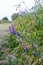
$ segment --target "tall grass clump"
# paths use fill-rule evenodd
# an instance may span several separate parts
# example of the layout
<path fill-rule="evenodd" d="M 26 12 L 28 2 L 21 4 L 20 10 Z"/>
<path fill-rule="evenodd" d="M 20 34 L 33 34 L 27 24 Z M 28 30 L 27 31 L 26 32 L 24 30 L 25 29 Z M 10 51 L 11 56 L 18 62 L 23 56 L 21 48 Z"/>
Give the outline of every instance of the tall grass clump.
<path fill-rule="evenodd" d="M 41 5 L 37 7 L 36 7 L 36 9 L 34 9 L 34 12 L 31 11 L 30 13 L 27 12 L 22 15 L 22 17 L 19 17 L 15 20 L 14 25 L 12 26 L 9 29 L 10 32 L 11 32 L 11 36 L 10 36 L 8 45 L 10 49 L 12 49 L 11 53 L 14 54 L 15 57 L 16 57 L 14 61 L 15 62 L 14 65 L 43 65 L 43 6 Z M 13 49 L 12 48 L 13 48 Z"/>

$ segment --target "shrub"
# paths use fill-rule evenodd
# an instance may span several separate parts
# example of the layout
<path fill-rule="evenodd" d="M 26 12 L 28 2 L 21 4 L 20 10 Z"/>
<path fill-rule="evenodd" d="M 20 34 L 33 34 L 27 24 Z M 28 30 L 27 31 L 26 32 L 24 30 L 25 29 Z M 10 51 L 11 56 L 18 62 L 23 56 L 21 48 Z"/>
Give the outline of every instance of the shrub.
<path fill-rule="evenodd" d="M 13 28 L 10 28 L 10 31 L 13 34 L 13 36 L 11 35 L 11 36 L 9 40 L 11 41 L 9 42 L 10 43 L 9 46 L 10 48 L 13 48 L 12 52 L 11 53 L 13 53 L 15 56 L 16 57 L 15 62 L 16 64 L 15 65 L 43 65 L 43 62 L 42 61 L 43 61 L 43 16 L 41 11 L 43 11 L 43 9 L 42 8 L 40 9 L 40 8 L 38 8 L 39 10 L 37 10 L 36 15 L 33 15 L 32 13 L 30 13 L 30 16 L 33 16 L 31 19 L 28 19 L 29 15 L 26 17 L 26 14 L 25 14 L 25 18 L 23 14 L 23 17 L 17 20 L 14 24 Z M 13 29 L 13 32 L 12 32 L 12 29 Z M 16 34 L 13 33 L 16 32 Z M 39 15 L 41 15 L 40 17 Z M 42 10 L 40 11 L 40 10 Z M 34 17 L 34 19 L 33 18 Z M 13 44 L 13 43 L 15 43 Z M 16 44 L 16 43 L 18 43 Z M 40 12 L 39 11 L 40 11 Z M 39 13 L 38 13 L 39 12 Z M 34 16 L 35 16 L 35 17 Z M 21 20 L 20 19 L 21 19 Z M 13 29 L 14 28 L 14 29 Z M 19 43 L 19 44 L 18 44 Z"/>

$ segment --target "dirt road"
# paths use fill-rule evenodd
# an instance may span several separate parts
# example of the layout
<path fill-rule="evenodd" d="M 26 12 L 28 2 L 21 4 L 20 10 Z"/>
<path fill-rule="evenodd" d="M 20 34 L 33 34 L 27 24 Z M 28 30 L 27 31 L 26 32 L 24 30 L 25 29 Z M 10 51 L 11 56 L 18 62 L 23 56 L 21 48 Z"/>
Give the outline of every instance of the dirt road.
<path fill-rule="evenodd" d="M 8 35 L 9 31 L 8 33 L 8 27 L 13 23 L 3 23 L 5 24 L 0 24 L 0 44 L 1 42 L 4 38 L 4 37 Z"/>

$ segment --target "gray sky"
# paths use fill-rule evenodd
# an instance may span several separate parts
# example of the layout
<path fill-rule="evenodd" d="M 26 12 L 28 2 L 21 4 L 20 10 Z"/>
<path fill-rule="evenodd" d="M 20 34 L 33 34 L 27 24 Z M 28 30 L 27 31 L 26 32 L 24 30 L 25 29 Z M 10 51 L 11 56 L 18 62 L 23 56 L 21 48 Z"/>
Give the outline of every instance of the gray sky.
<path fill-rule="evenodd" d="M 19 11 L 22 10 L 24 11 L 27 7 L 27 9 L 32 7 L 33 5 L 34 7 L 34 0 L 0 0 L 0 19 L 4 17 L 5 16 L 9 18 L 10 19 L 11 19 L 11 15 L 16 12 L 20 12 Z M 24 2 L 26 3 L 24 4 L 22 3 L 21 6 L 22 7 L 18 9 L 18 11 L 16 11 L 16 6 L 13 6 L 18 4 L 23 1 Z"/>

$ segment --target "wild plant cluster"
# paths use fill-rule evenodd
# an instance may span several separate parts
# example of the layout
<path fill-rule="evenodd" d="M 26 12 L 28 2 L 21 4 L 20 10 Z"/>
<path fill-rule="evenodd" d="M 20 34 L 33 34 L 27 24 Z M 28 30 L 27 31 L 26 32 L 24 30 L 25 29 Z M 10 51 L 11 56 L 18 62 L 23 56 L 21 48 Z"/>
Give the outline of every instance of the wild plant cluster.
<path fill-rule="evenodd" d="M 9 53 L 13 54 L 15 59 L 14 58 L 14 63 L 15 64 L 11 63 L 11 60 L 10 62 L 11 64 L 9 65 L 43 65 L 43 6 L 40 5 L 38 8 L 36 8 L 34 12 L 29 12 L 31 13 L 27 12 L 25 13 L 20 16 L 14 21 L 14 25 L 12 25 L 9 27 L 9 31 L 11 34 L 8 41 L 8 47 L 10 48 L 10 52 Z"/>

